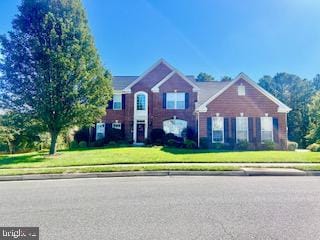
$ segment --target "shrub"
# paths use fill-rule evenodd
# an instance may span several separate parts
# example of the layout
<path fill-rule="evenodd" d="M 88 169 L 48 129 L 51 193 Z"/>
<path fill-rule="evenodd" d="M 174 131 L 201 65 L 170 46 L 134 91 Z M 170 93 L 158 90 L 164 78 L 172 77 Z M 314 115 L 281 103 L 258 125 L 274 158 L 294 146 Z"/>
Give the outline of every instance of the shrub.
<path fill-rule="evenodd" d="M 118 141 L 124 140 L 124 132 L 122 130 L 113 128 L 109 127 L 111 128 L 107 128 L 106 135 L 106 139 L 108 142 L 113 141 L 117 142 Z"/>
<path fill-rule="evenodd" d="M 199 142 L 200 148 L 207 149 L 209 148 L 209 141 L 207 137 L 201 137 L 200 140 L 200 144 Z"/>
<path fill-rule="evenodd" d="M 80 141 L 78 145 L 80 149 L 81 148 L 86 148 L 87 146 L 87 142 L 85 141 Z"/>
<path fill-rule="evenodd" d="M 314 143 L 310 145 L 306 148 L 309 150 L 313 152 L 320 152 L 320 144 Z"/>
<path fill-rule="evenodd" d="M 98 139 L 100 140 L 95 140 L 97 141 L 93 142 L 93 146 L 96 147 L 100 147 L 104 146 L 105 142 L 105 140 L 103 139 Z"/>
<path fill-rule="evenodd" d="M 144 143 L 147 147 L 148 146 L 152 145 L 150 138 L 146 138 L 144 141 Z"/>
<path fill-rule="evenodd" d="M 236 149 L 241 150 L 248 150 L 249 146 L 249 144 L 247 140 L 239 140 L 236 144 Z"/>
<path fill-rule="evenodd" d="M 195 141 L 188 139 L 187 138 L 184 142 L 184 144 L 185 148 L 189 149 L 193 149 L 197 148 L 197 143 Z"/>
<path fill-rule="evenodd" d="M 211 145 L 213 150 L 214 149 L 219 150 L 224 148 L 226 146 L 224 144 L 220 143 L 212 143 Z"/>
<path fill-rule="evenodd" d="M 79 147 L 78 143 L 75 141 L 71 141 L 70 144 L 70 149 L 75 149 Z"/>
<path fill-rule="evenodd" d="M 167 143 L 167 146 L 172 147 L 179 148 L 183 147 L 183 142 L 181 140 L 173 139 L 169 139 Z"/>
<path fill-rule="evenodd" d="M 75 132 L 74 136 L 74 140 L 78 142 L 78 143 L 82 141 L 90 142 L 89 141 L 89 137 L 90 139 L 89 133 L 89 129 L 87 128 L 83 128 L 81 129 L 76 132 Z"/>
<path fill-rule="evenodd" d="M 164 138 L 164 143 L 166 146 L 169 140 L 174 140 L 178 142 L 183 143 L 184 141 L 182 137 L 178 137 L 171 133 L 169 133 L 165 135 Z"/>
<path fill-rule="evenodd" d="M 127 145 L 128 144 L 133 144 L 134 142 L 132 137 L 130 136 L 126 138 Z"/>
<path fill-rule="evenodd" d="M 207 149 L 210 147 L 210 142 L 208 137 L 201 137 L 200 140 L 200 145 L 199 143 L 200 147 L 200 148 Z"/>
<path fill-rule="evenodd" d="M 183 130 L 181 134 L 181 135 L 184 139 L 195 140 L 196 137 L 195 132 L 191 127 L 188 127 L 184 129 Z"/>
<path fill-rule="evenodd" d="M 234 138 L 230 137 L 229 137 L 225 139 L 225 145 L 228 145 L 226 147 L 229 149 L 234 149 L 236 147 L 236 143 Z"/>
<path fill-rule="evenodd" d="M 287 145 L 287 149 L 290 151 L 295 151 L 298 147 L 298 143 L 292 141 L 288 141 Z"/>
<path fill-rule="evenodd" d="M 113 141 L 111 141 L 107 144 L 110 146 L 116 146 L 117 144 L 117 142 Z"/>
<path fill-rule="evenodd" d="M 267 140 L 268 141 L 264 141 L 261 146 L 262 149 L 265 150 L 274 150 L 275 148 L 275 143 L 273 141 Z"/>
<path fill-rule="evenodd" d="M 176 140 L 174 139 L 169 139 L 166 144 L 168 147 L 175 147 L 176 145 Z"/>
<path fill-rule="evenodd" d="M 163 129 L 157 128 L 154 129 L 153 128 L 150 134 L 150 139 L 152 144 L 157 145 L 163 145 L 164 141 L 165 131 L 164 133 Z"/>
<path fill-rule="evenodd" d="M 288 148 L 288 145 L 286 144 L 288 144 L 286 139 L 280 138 L 280 148 L 283 149 L 283 150 Z"/>
<path fill-rule="evenodd" d="M 177 138 L 174 134 L 170 133 L 166 134 L 165 133 L 164 140 L 164 144 L 167 145 L 168 141 L 172 139 L 176 140 Z"/>

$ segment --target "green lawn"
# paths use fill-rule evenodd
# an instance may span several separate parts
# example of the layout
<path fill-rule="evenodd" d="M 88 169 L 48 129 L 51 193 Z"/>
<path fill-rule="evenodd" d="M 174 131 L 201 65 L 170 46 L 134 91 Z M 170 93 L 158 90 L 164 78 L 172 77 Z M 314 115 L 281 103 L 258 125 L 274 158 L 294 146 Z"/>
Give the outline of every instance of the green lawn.
<path fill-rule="evenodd" d="M 53 157 L 49 157 L 42 153 L 33 152 L 33 153 L 9 155 L 0 155 L 0 169 L 19 168 L 37 168 L 71 166 L 92 165 L 129 163 L 215 163 L 241 162 L 250 163 L 276 163 L 283 162 L 287 163 L 291 162 L 306 163 L 320 163 L 320 153 L 306 152 L 267 151 L 256 151 L 234 152 L 196 150 L 174 149 L 159 147 L 131 147 L 107 148 L 86 149 L 60 152 L 58 156 Z"/>

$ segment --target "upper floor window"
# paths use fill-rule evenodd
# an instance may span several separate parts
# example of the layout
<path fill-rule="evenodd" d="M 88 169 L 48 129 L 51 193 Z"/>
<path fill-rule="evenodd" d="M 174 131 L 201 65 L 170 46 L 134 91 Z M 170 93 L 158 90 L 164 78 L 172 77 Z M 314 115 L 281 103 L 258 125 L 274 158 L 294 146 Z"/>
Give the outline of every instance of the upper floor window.
<path fill-rule="evenodd" d="M 269 141 L 273 141 L 273 122 L 272 117 L 261 117 L 261 140 L 262 142 Z"/>
<path fill-rule="evenodd" d="M 138 94 L 136 98 L 136 102 L 137 110 L 146 110 L 146 95 L 144 94 Z"/>
<path fill-rule="evenodd" d="M 224 141 L 224 118 L 222 117 L 213 117 L 212 120 L 212 142 L 215 143 L 223 143 Z"/>
<path fill-rule="evenodd" d="M 246 117 L 237 117 L 236 120 L 236 137 L 237 141 L 241 140 L 245 140 L 248 141 L 248 118 Z"/>
<path fill-rule="evenodd" d="M 241 85 L 238 86 L 238 96 L 245 96 L 246 95 L 246 91 L 245 86 L 241 84 Z"/>
<path fill-rule="evenodd" d="M 185 100 L 185 93 L 180 93 L 177 92 L 173 93 L 167 93 L 166 96 L 166 108 L 169 109 L 185 109 L 186 105 Z"/>
<path fill-rule="evenodd" d="M 122 95 L 120 94 L 114 94 L 113 97 L 113 110 L 121 110 L 122 108 Z"/>

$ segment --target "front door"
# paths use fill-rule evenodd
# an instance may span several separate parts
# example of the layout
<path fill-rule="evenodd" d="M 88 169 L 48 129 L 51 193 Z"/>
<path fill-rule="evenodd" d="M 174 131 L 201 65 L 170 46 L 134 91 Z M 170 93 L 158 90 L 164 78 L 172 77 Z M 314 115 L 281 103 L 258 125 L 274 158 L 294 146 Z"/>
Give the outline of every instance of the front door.
<path fill-rule="evenodd" d="M 143 123 L 138 123 L 137 126 L 137 142 L 139 143 L 143 143 L 145 139 L 145 124 Z"/>

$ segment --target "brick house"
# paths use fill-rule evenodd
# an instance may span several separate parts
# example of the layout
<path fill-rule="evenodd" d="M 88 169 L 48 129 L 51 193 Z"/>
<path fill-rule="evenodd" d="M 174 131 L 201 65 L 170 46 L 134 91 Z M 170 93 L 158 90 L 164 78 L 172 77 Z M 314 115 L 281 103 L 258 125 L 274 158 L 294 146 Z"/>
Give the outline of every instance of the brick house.
<path fill-rule="evenodd" d="M 274 141 L 278 148 L 285 148 L 287 144 L 287 114 L 291 109 L 262 88 L 242 72 L 231 81 L 221 82 L 217 81 L 209 82 L 197 82 L 194 77 L 184 75 L 161 58 L 160 60 L 140 76 L 113 76 L 114 95 L 106 110 L 106 115 L 101 123 L 97 123 L 96 134 L 97 138 L 103 137 L 108 128 L 114 128 L 121 129 L 126 137 L 136 143 L 143 143 L 150 133 L 152 129 L 161 128 L 167 133 L 171 132 L 180 137 L 183 128 L 190 127 L 196 132 L 199 144 L 202 137 L 213 143 L 231 144 L 241 140 L 246 140 L 253 146 L 259 145 L 266 141 Z"/>

